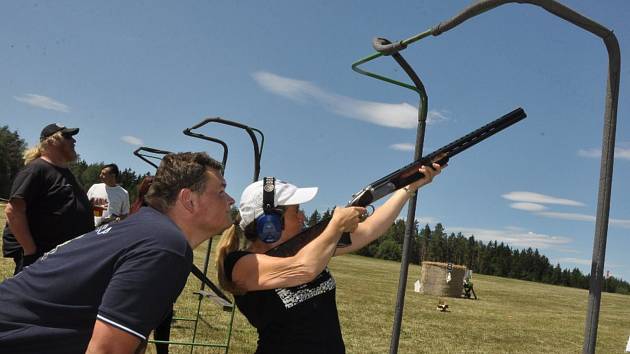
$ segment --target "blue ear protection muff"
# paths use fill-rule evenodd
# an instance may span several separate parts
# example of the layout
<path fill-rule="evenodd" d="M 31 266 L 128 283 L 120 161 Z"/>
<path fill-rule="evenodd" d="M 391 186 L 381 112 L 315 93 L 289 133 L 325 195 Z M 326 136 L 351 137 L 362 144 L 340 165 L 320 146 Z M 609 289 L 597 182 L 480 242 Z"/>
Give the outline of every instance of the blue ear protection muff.
<path fill-rule="evenodd" d="M 275 177 L 265 177 L 263 180 L 263 208 L 264 214 L 260 216 L 256 219 L 256 228 L 259 239 L 266 243 L 274 243 L 280 239 L 283 228 L 283 209 L 275 207 L 274 197 L 275 197 Z"/>

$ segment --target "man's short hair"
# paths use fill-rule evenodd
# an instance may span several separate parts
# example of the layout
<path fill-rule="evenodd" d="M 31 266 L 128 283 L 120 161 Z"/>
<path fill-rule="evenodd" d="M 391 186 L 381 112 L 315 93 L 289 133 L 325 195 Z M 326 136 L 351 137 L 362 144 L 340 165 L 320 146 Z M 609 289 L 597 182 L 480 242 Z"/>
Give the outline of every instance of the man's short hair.
<path fill-rule="evenodd" d="M 103 166 L 102 170 L 103 169 L 110 168 L 111 170 L 110 172 L 114 174 L 115 178 L 118 179 L 119 175 L 119 169 L 117 165 L 113 163 Z"/>
<path fill-rule="evenodd" d="M 206 172 L 209 168 L 221 172 L 222 164 L 210 157 L 204 152 L 183 152 L 185 153 L 169 154 L 165 155 L 159 167 L 149 190 L 145 197 L 147 204 L 163 213 L 167 211 L 175 202 L 180 190 L 184 188 L 188 188 L 194 192 L 198 192 L 205 189 L 208 178 Z"/>

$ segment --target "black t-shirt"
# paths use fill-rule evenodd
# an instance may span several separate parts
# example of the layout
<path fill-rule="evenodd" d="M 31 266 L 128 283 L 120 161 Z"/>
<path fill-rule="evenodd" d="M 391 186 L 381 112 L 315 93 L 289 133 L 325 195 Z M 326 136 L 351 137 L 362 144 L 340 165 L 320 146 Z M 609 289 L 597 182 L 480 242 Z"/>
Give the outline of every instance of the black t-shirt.
<path fill-rule="evenodd" d="M 85 193 L 69 169 L 52 165 L 39 157 L 26 165 L 17 175 L 12 185 L 10 198 L 20 198 L 25 201 L 27 218 L 30 231 L 39 253 L 47 252 L 59 244 L 90 231 L 94 230 L 94 221 L 90 203 Z"/>
<path fill-rule="evenodd" d="M 15 238 L 15 237 L 11 232 L 9 228 L 8 223 L 5 223 L 5 225 L 2 236 L 3 240 L 2 247 L 3 256 L 6 257 L 13 258 L 21 253 L 21 247 Z"/>
<path fill-rule="evenodd" d="M 257 330 L 259 335 L 257 354 L 271 353 L 276 354 L 290 353 L 311 354 L 336 354 L 345 353 L 345 349 L 340 328 L 335 298 L 336 283 L 327 268 L 311 282 L 295 287 L 249 292 L 243 295 L 235 296 L 237 307 Z M 240 258 L 251 253 L 242 251 L 236 251 L 227 255 L 224 262 L 224 268 L 227 276 L 230 281 L 233 267 Z"/>
<path fill-rule="evenodd" d="M 0 353 L 84 353 L 91 337 L 96 318 L 144 340 L 166 315 L 185 285 L 192 263 L 192 250 L 178 227 L 166 215 L 147 207 L 121 222 L 103 225 L 91 232 L 60 245 L 26 268 L 22 272 L 0 284 Z"/>

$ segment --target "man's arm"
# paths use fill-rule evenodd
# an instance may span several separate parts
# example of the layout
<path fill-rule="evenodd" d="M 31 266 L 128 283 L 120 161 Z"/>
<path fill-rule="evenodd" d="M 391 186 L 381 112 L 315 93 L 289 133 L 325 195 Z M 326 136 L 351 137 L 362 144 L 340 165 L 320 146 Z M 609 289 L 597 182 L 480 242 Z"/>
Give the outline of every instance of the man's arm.
<path fill-rule="evenodd" d="M 140 338 L 97 319 L 94 326 L 93 333 L 86 351 L 86 354 L 97 354 L 116 353 L 127 354 L 144 353 L 146 348 L 146 342 L 141 340 Z"/>
<path fill-rule="evenodd" d="M 12 232 L 16 239 L 23 249 L 25 256 L 32 255 L 37 252 L 37 247 L 32 237 L 28 223 L 26 212 L 26 202 L 21 198 L 12 198 L 7 205 L 5 210 L 6 216 Z"/>
<path fill-rule="evenodd" d="M 88 190 L 86 194 L 89 200 L 92 201 L 94 198 L 95 188 L 95 184 L 93 184 Z"/>
<path fill-rule="evenodd" d="M 124 196 L 123 199 L 121 215 L 118 215 L 118 216 L 121 220 L 127 217 L 129 213 L 130 209 L 130 204 L 128 192 L 125 190 Z"/>

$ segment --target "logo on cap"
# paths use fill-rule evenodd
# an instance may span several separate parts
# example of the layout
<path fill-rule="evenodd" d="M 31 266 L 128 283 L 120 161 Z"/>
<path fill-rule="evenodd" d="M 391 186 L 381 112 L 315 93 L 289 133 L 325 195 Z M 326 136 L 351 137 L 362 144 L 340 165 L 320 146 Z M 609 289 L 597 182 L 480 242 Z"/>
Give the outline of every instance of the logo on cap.
<path fill-rule="evenodd" d="M 270 180 L 266 180 L 264 185 L 263 188 L 265 192 L 270 192 L 274 191 L 274 182 L 271 178 Z"/>

